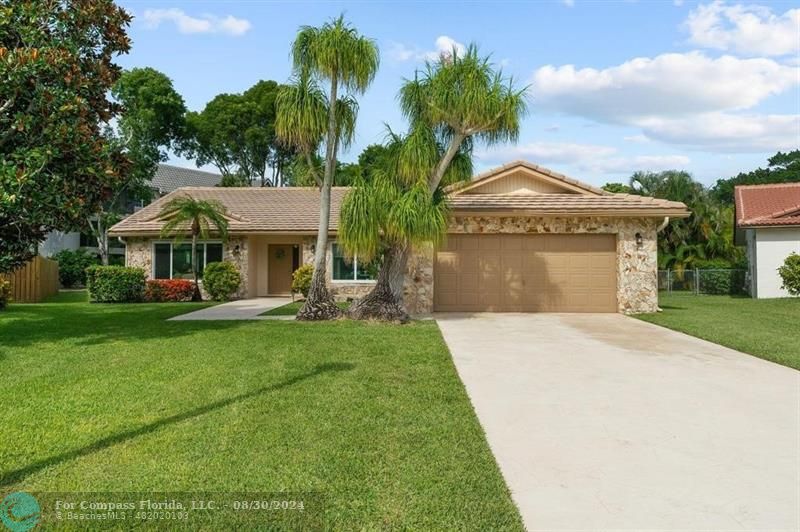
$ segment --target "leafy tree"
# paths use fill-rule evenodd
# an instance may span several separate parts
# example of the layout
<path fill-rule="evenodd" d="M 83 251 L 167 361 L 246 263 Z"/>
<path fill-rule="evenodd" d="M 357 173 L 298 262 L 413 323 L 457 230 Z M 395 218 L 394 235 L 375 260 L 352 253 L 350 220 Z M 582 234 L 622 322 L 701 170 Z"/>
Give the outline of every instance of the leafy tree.
<path fill-rule="evenodd" d="M 728 179 L 719 179 L 711 190 L 712 196 L 720 202 L 729 205 L 734 205 L 734 188 L 738 185 L 753 185 L 779 183 L 794 182 L 800 181 L 800 150 L 795 150 L 785 153 L 779 152 L 768 159 L 768 165 L 766 169 L 759 168 L 753 171 L 745 173 L 740 173 L 736 176 Z"/>
<path fill-rule="evenodd" d="M 228 231 L 228 222 L 226 218 L 226 208 L 219 202 L 215 200 L 198 200 L 186 195 L 182 195 L 171 200 L 162 208 L 158 217 L 166 222 L 162 228 L 161 233 L 162 238 L 173 238 L 176 243 L 181 242 L 187 230 L 192 237 L 191 248 L 191 269 L 195 284 L 195 300 L 200 300 L 201 296 L 198 283 L 197 256 L 197 243 L 199 238 L 208 239 L 213 230 L 223 241 L 227 241 Z"/>
<path fill-rule="evenodd" d="M 426 65 L 425 69 L 403 85 L 400 92 L 400 106 L 411 127 L 405 136 L 391 136 L 387 158 L 390 170 L 383 178 L 375 179 L 373 184 L 362 184 L 346 199 L 340 224 L 340 238 L 351 253 L 368 256 L 377 255 L 381 249 L 382 262 L 375 288 L 351 308 L 354 317 L 405 321 L 408 317 L 403 302 L 403 285 L 408 255 L 413 244 L 422 240 L 435 240 L 446 232 L 445 187 L 471 176 L 471 153 L 474 142 L 490 145 L 517 140 L 521 120 L 527 109 L 524 88 L 516 88 L 512 79 L 504 78 L 485 57 L 481 57 L 476 46 L 470 45 L 463 54 L 455 50 Z"/>
<path fill-rule="evenodd" d="M 607 183 L 603 185 L 602 189 L 608 192 L 617 193 L 624 193 L 628 194 L 632 193 L 632 189 L 630 186 L 620 183 L 613 182 L 615 183 Z"/>
<path fill-rule="evenodd" d="M 112 90 L 112 95 L 123 107 L 115 129 L 107 128 L 106 135 L 111 139 L 110 143 L 120 147 L 131 162 L 131 167 L 125 178 L 117 186 L 110 190 L 106 198 L 101 203 L 98 211 L 87 216 L 88 225 L 96 240 L 102 264 L 109 265 L 109 246 L 107 229 L 131 211 L 131 202 L 151 199 L 152 192 L 149 185 L 156 171 L 159 163 L 167 160 L 167 150 L 176 148 L 184 138 L 186 109 L 183 98 L 175 90 L 170 79 L 162 73 L 152 68 L 137 68 L 124 72 Z"/>
<path fill-rule="evenodd" d="M 280 87 L 275 81 L 262 80 L 241 94 L 221 94 L 212 99 L 201 112 L 190 112 L 187 116 L 188 137 L 180 152 L 197 159 L 198 165 L 214 164 L 223 176 L 222 186 L 249 186 L 252 182 L 263 186 L 283 186 L 284 169 L 294 156 L 294 151 L 279 143 L 275 132 L 276 100 Z"/>
<path fill-rule="evenodd" d="M 378 70 L 379 60 L 378 48 L 373 41 L 362 36 L 340 16 L 318 28 L 307 26 L 301 27 L 292 47 L 294 75 L 293 83 L 279 92 L 276 126 L 279 137 L 304 156 L 320 190 L 320 220 L 315 252 L 313 277 L 308 297 L 296 317 L 301 320 L 337 318 L 340 312 L 326 286 L 326 255 L 330 214 L 330 199 L 339 148 L 348 145 L 353 139 L 357 109 L 356 95 L 365 92 Z M 324 142 L 325 148 L 325 164 L 322 176 L 316 172 L 312 157 Z M 320 88 L 321 83 L 327 83 L 327 93 Z M 345 96 L 340 96 L 340 91 L 346 91 Z"/>
<path fill-rule="evenodd" d="M 102 136 L 101 128 L 118 114 L 120 107 L 108 99 L 109 92 L 120 76 L 120 68 L 113 62 L 114 56 L 127 52 L 131 45 L 125 31 L 132 17 L 110 0 L 62 0 L 56 1 L 5 1 L 0 4 L 0 272 L 8 272 L 25 263 L 36 253 L 37 246 L 51 230 L 69 231 L 84 227 L 87 214 L 95 212 L 108 193 L 126 179 L 129 163 L 119 148 Z"/>
<path fill-rule="evenodd" d="M 286 171 L 284 184 L 288 186 L 309 187 L 316 186 L 318 176 L 322 175 L 324 171 L 324 160 L 320 155 L 311 156 L 312 166 L 309 166 L 307 158 L 298 155 L 287 168 Z M 334 179 L 333 186 L 350 186 L 362 175 L 361 167 L 356 163 L 344 163 L 337 161 Z"/>

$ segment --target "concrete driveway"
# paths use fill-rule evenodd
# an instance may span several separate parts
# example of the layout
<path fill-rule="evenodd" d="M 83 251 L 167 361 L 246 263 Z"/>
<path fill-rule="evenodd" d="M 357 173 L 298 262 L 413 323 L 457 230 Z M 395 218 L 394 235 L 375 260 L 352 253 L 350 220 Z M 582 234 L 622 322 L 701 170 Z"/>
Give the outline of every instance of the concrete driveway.
<path fill-rule="evenodd" d="M 523 519 L 530 530 L 654 530 L 800 530 L 800 372 L 650 324 L 616 314 L 447 314 L 436 316 L 458 370 Z"/>

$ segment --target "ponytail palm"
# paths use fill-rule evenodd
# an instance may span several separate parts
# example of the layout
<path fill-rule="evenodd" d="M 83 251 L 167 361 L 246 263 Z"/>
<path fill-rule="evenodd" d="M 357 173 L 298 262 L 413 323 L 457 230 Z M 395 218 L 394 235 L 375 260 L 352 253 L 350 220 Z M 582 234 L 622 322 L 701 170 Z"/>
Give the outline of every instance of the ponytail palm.
<path fill-rule="evenodd" d="M 340 219 L 340 239 L 347 251 L 360 257 L 380 254 L 383 259 L 375 289 L 351 307 L 351 314 L 358 318 L 373 318 L 405 321 L 408 317 L 403 302 L 403 284 L 409 252 L 414 244 L 440 241 L 446 233 L 448 221 L 445 189 L 447 185 L 468 179 L 472 173 L 471 153 L 475 142 L 490 145 L 517 140 L 521 122 L 527 108 L 524 88 L 516 88 L 513 80 L 502 76 L 487 59 L 480 56 L 476 47 L 472 44 L 462 55 L 456 50 L 433 63 L 426 64 L 425 70 L 403 84 L 399 97 L 401 109 L 410 124 L 410 130 L 404 137 L 390 134 L 385 167 L 380 179 L 358 185 L 345 199 Z"/>
<path fill-rule="evenodd" d="M 298 149 L 306 158 L 309 168 L 314 169 L 312 159 L 323 143 L 325 147 L 325 163 L 323 176 L 314 171 L 314 178 L 320 189 L 320 215 L 311 287 L 305 303 L 297 315 L 298 319 L 328 319 L 338 316 L 340 312 L 326 286 L 326 256 L 330 215 L 330 198 L 339 147 L 347 147 L 353 140 L 358 107 L 355 95 L 363 94 L 373 80 L 379 66 L 379 51 L 373 41 L 361 35 L 340 16 L 318 28 L 307 26 L 301 27 L 292 48 L 294 76 L 293 83 L 279 94 L 277 101 L 276 132 L 283 142 Z M 320 87 L 322 83 L 328 84 L 327 95 Z"/>
<path fill-rule="evenodd" d="M 161 231 L 162 238 L 172 238 L 178 244 L 188 231 L 191 237 L 191 269 L 195 284 L 195 299 L 200 300 L 200 293 L 198 284 L 197 255 L 197 243 L 200 238 L 207 239 L 214 233 L 224 241 L 228 238 L 228 222 L 225 216 L 226 208 L 219 202 L 215 200 L 198 200 L 188 196 L 179 196 L 169 201 L 162 209 L 159 214 L 159 218 L 166 221 Z"/>

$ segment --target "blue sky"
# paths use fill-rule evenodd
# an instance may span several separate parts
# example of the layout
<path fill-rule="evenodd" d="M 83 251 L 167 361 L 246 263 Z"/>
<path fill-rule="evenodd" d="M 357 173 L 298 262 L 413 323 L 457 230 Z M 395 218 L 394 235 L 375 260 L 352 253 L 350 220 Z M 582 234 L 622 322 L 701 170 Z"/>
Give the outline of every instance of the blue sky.
<path fill-rule="evenodd" d="M 289 48 L 299 25 L 317 25 L 341 13 L 363 34 L 375 40 L 381 51 L 381 69 L 366 95 L 361 97 L 356 142 L 340 159 L 353 161 L 365 146 L 383 140 L 385 122 L 398 130 L 405 129 L 395 101 L 399 84 L 439 50 L 474 42 L 522 85 L 529 85 L 530 109 L 517 144 L 475 149 L 475 167 L 479 171 L 516 159 L 523 158 L 594 184 L 624 180 L 636 170 L 686 169 L 706 184 L 764 165 L 774 151 L 800 148 L 800 10 L 791 2 L 736 3 L 732 2 L 555 0 L 503 2 L 311 2 L 127 0 L 120 3 L 136 17 L 129 31 L 134 43 L 131 53 L 118 61 L 125 67 L 151 66 L 169 75 L 191 110 L 199 110 L 219 92 L 242 92 L 262 78 L 285 82 L 290 75 Z M 194 163 L 174 157 L 171 162 L 188 167 Z"/>

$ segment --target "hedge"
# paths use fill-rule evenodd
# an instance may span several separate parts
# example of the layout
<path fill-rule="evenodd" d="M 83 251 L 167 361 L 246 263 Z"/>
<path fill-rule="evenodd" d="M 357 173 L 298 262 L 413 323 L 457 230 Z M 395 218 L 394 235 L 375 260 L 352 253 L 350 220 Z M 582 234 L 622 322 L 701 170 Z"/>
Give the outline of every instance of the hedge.
<path fill-rule="evenodd" d="M 111 302 L 118 303 L 143 301 L 146 283 L 146 272 L 140 268 L 116 266 L 92 266 L 86 270 L 87 274 L 87 286 L 91 302 Z"/>
<path fill-rule="evenodd" d="M 241 276 L 236 266 L 229 262 L 224 261 L 222 262 L 214 262 L 207 264 L 203 272 L 203 286 L 211 298 L 216 301 L 225 301 L 238 291 L 241 284 Z"/>
<path fill-rule="evenodd" d="M 1 277 L 0 278 L 0 310 L 3 310 L 8 304 L 11 300 L 11 282 Z"/>
<path fill-rule="evenodd" d="M 86 269 L 99 263 L 97 256 L 82 249 L 73 250 L 69 249 L 63 249 L 51 257 L 58 262 L 59 279 L 62 286 L 68 288 L 78 285 L 82 286 L 86 284 Z"/>
<path fill-rule="evenodd" d="M 195 290 L 195 285 L 193 281 L 182 279 L 161 279 L 157 280 L 147 280 L 144 296 L 144 300 L 148 302 L 183 302 L 192 301 Z"/>

